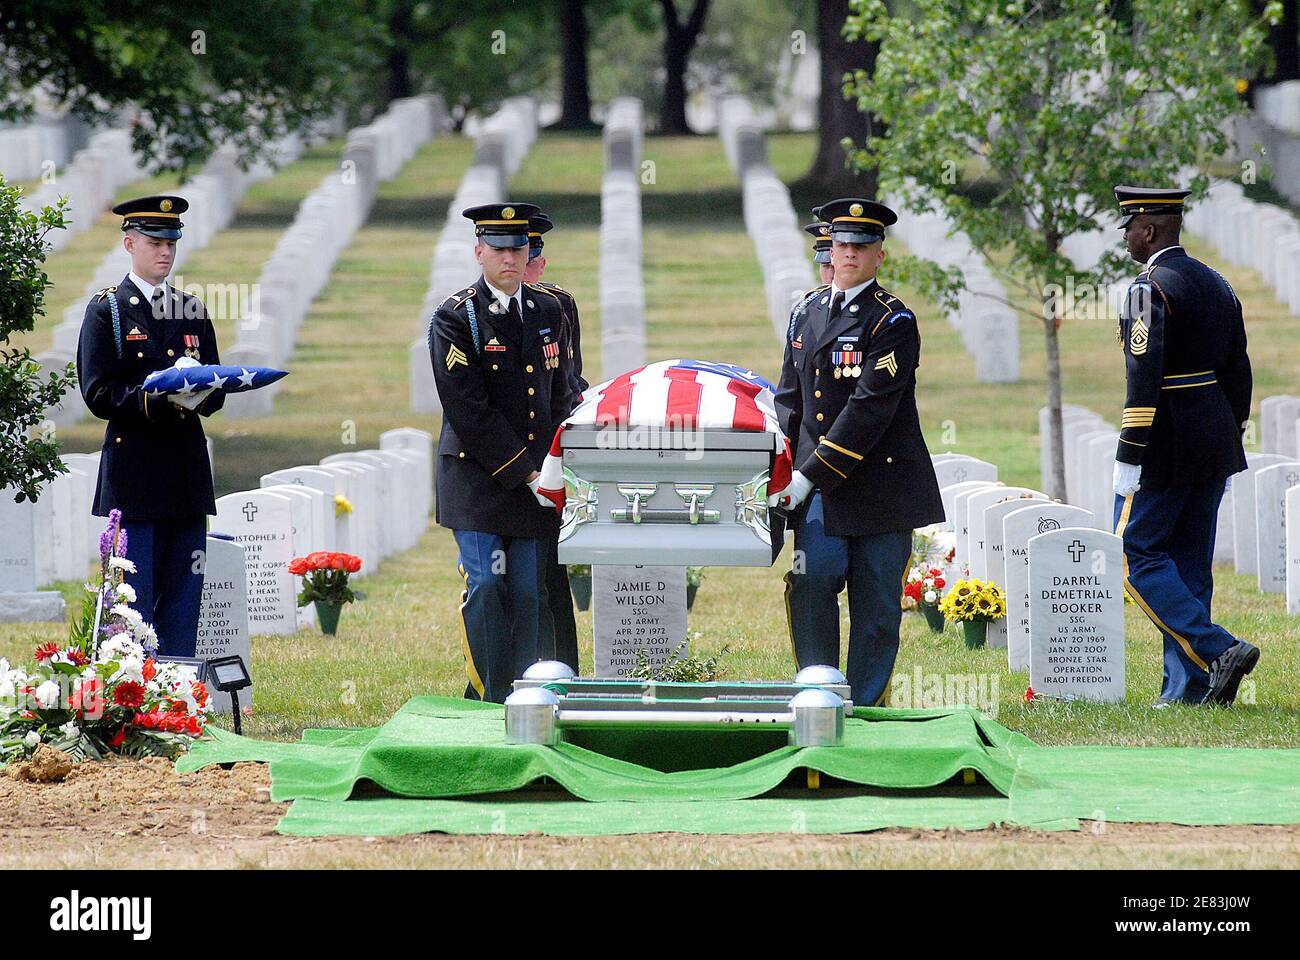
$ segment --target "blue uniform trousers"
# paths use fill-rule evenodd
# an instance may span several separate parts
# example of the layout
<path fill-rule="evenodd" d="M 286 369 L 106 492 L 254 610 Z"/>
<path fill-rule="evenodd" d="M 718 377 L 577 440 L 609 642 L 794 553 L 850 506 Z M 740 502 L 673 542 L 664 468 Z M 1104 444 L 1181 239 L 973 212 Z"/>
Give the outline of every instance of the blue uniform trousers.
<path fill-rule="evenodd" d="M 867 706 L 885 703 L 898 650 L 901 619 L 901 595 L 912 543 L 910 530 L 851 537 L 830 536 L 825 531 L 821 494 L 815 490 L 795 517 L 794 530 L 795 567 L 786 576 L 786 602 L 792 644 L 798 668 L 821 664 L 838 666 L 840 659 L 840 617 L 837 596 L 847 583 L 850 621 L 846 675 L 855 705 Z"/>
<path fill-rule="evenodd" d="M 133 606 L 147 622 L 152 624 L 159 638 L 158 654 L 168 656 L 194 657 L 196 652 L 196 638 L 203 582 L 203 553 L 206 548 L 206 518 L 171 520 L 123 520 L 122 525 L 127 534 L 127 557 L 138 570 L 125 579 L 135 589 L 137 601 Z"/>
<path fill-rule="evenodd" d="M 511 691 L 513 680 L 522 676 L 525 669 L 553 646 L 551 618 L 546 607 L 545 571 L 548 548 L 546 540 L 534 538 L 507 538 L 491 533 L 454 530 L 459 552 L 459 570 L 466 583 L 460 607 L 463 631 L 464 653 L 469 681 L 465 694 L 466 698 L 502 703 Z"/>
<path fill-rule="evenodd" d="M 567 567 L 558 561 L 558 540 L 550 539 L 547 544 L 546 585 L 548 614 L 551 620 L 553 632 L 553 642 L 550 649 L 543 649 L 538 652 L 542 658 L 555 660 L 568 664 L 576 673 L 579 669 L 576 621 L 571 590 L 568 579 Z"/>
<path fill-rule="evenodd" d="M 1212 567 L 1217 517 L 1225 483 L 1221 480 L 1156 489 L 1141 489 L 1128 498 L 1115 497 L 1115 533 L 1123 538 L 1126 566 L 1126 590 L 1163 634 L 1163 683 L 1160 699 L 1199 703 L 1208 689 L 1208 666 L 1236 641 L 1236 637 L 1210 620 L 1213 589 Z"/>

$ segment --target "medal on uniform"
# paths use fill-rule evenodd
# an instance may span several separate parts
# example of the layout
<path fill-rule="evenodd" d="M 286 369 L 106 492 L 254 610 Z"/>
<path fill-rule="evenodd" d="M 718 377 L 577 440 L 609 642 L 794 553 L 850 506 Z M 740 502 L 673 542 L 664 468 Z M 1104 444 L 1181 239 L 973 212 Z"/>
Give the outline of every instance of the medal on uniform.
<path fill-rule="evenodd" d="M 548 339 L 543 345 L 543 352 L 545 359 L 544 365 L 549 369 L 554 369 L 558 367 L 559 363 L 559 343 Z"/>
<path fill-rule="evenodd" d="M 199 338 L 197 335 L 187 334 L 183 336 L 184 347 L 185 356 L 195 359 L 199 359 L 200 352 L 199 349 Z"/>
<path fill-rule="evenodd" d="M 841 367 L 844 355 L 842 351 L 832 351 L 831 358 L 833 369 L 833 378 L 840 379 L 843 375 Z"/>
<path fill-rule="evenodd" d="M 845 366 L 845 376 L 859 377 L 861 373 L 860 361 L 861 359 L 861 352 L 857 351 L 848 351 L 843 354 Z"/>
<path fill-rule="evenodd" d="M 503 314 L 504 310 L 498 300 L 493 299 L 489 306 L 489 312 L 495 315 Z"/>

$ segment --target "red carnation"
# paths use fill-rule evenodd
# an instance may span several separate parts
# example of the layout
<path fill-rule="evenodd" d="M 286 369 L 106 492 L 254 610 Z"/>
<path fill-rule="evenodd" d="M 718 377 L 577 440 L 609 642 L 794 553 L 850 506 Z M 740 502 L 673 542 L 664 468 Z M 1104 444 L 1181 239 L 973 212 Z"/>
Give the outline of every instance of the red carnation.
<path fill-rule="evenodd" d="M 124 681 L 117 686 L 114 692 L 114 701 L 116 705 L 128 708 L 135 708 L 140 706 L 144 703 L 146 690 L 143 685 L 134 681 Z"/>
<path fill-rule="evenodd" d="M 97 679 L 90 679 L 79 684 L 70 698 L 70 708 L 80 716 L 90 715 L 94 717 L 101 716 L 105 708 L 105 702 L 102 694 L 103 688 L 102 682 Z"/>
<path fill-rule="evenodd" d="M 53 642 L 49 642 L 36 648 L 35 655 L 37 662 L 43 662 L 52 658 L 60 652 L 57 644 Z"/>
<path fill-rule="evenodd" d="M 1026 702 L 1032 702 L 1035 698 L 1035 694 L 1032 688 L 1032 686 L 1028 686 L 1025 692 L 1024 698 Z"/>

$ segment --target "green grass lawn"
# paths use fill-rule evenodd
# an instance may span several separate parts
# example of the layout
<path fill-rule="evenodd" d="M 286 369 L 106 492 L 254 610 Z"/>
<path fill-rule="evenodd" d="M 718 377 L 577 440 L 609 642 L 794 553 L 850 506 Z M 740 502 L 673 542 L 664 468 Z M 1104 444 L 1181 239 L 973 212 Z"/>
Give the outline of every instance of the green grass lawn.
<path fill-rule="evenodd" d="M 361 446 L 374 446 L 381 431 L 404 423 L 436 431 L 436 419 L 409 414 L 406 347 L 420 328 L 418 315 L 439 226 L 471 151 L 469 143 L 450 138 L 431 141 L 380 194 L 374 216 L 342 258 L 303 327 L 274 418 L 233 423 L 212 419 L 220 493 L 256 485 L 259 474 L 339 451 L 351 424 Z M 347 609 L 337 638 L 311 633 L 255 639 L 256 711 L 245 729 L 256 736 L 293 738 L 305 727 L 379 725 L 414 694 L 459 695 L 465 686 L 457 609 L 460 587 L 450 532 L 432 527 L 416 549 L 390 559 L 362 584 L 367 598 Z M 1228 629 L 1261 645 L 1265 653 L 1244 694 L 1255 699 L 1232 710 L 1148 710 L 1161 682 L 1159 636 L 1136 607 L 1127 608 L 1129 700 L 1122 707 L 1022 702 L 1027 675 L 1007 672 L 1005 651 L 967 651 L 954 631 L 935 638 L 916 615 L 905 617 L 898 671 L 979 676 L 997 689 L 996 718 L 1042 743 L 1300 747 L 1300 696 L 1289 681 L 1300 669 L 1300 619 L 1285 616 L 1281 597 L 1259 595 L 1252 580 L 1220 568 L 1214 612 Z M 781 350 L 765 311 L 761 276 L 743 225 L 737 186 L 716 138 L 647 138 L 644 156 L 655 163 L 655 183 L 643 186 L 649 360 L 685 355 L 738 362 L 775 377 Z M 1037 411 L 1046 396 L 1041 329 L 1031 320 L 1021 324 L 1021 382 L 1009 385 L 976 384 L 971 360 L 934 306 L 898 289 L 920 318 L 924 346 L 917 398 L 932 451 L 949 448 L 997 462 L 1006 482 L 1038 484 Z M 546 241 L 550 278 L 580 298 L 589 380 L 599 381 L 598 237 L 601 148 L 599 138 L 543 134 L 514 180 L 511 198 L 540 202 L 558 222 Z M 787 677 L 793 671 L 780 588 L 789 552 L 771 569 L 710 569 L 689 622 L 697 652 L 731 646 L 724 668 L 731 677 Z M 323 147 L 296 176 L 289 169 L 250 192 L 233 227 L 186 266 L 186 277 L 201 282 L 249 281 L 301 197 L 334 161 Z M 1228 275 L 1246 305 L 1259 398 L 1282 390 L 1300 364 L 1300 331 L 1251 271 L 1229 269 L 1194 241 L 1190 246 Z M 1123 364 L 1109 321 L 1068 322 L 1062 330 L 1066 399 L 1116 419 L 1123 402 Z M 772 162 L 787 181 L 799 176 L 812 154 L 809 135 L 772 137 Z M 33 642 L 59 636 L 61 627 L 0 626 L 0 656 L 26 661 Z M 73 449 L 89 449 L 102 430 L 83 425 L 63 434 Z M 579 623 L 583 664 L 590 667 L 591 614 L 581 613 Z M 953 442 L 941 441 L 948 420 Z"/>

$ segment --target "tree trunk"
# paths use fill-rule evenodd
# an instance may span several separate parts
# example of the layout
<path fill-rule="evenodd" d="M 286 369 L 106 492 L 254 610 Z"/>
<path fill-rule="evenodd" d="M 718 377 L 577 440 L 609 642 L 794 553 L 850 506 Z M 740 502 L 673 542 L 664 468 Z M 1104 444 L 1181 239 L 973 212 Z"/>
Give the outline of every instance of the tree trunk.
<path fill-rule="evenodd" d="M 685 77 L 690 55 L 697 41 L 709 4 L 709 0 L 696 0 L 688 20 L 683 24 L 678 20 L 675 0 L 660 0 L 665 30 L 663 50 L 665 71 L 664 97 L 660 120 L 660 132 L 668 134 L 692 134 L 686 118 L 686 99 L 687 95 Z"/>
<path fill-rule="evenodd" d="M 1300 0 L 1283 0 L 1283 16 L 1277 25 L 1270 28 L 1268 42 L 1274 57 L 1274 68 L 1267 81 L 1271 83 L 1279 83 L 1292 80 L 1300 79 Z"/>
<path fill-rule="evenodd" d="M 411 96 L 413 91 L 410 76 L 410 49 L 412 25 L 412 9 L 407 3 L 396 4 L 388 25 L 391 43 L 387 56 L 387 85 L 386 94 L 389 101 Z"/>
<path fill-rule="evenodd" d="M 1044 313 L 1045 346 L 1048 387 L 1048 404 L 1051 433 L 1051 446 L 1050 455 L 1051 473 L 1048 494 L 1050 498 L 1066 502 L 1066 490 L 1064 460 L 1062 403 L 1062 382 L 1057 311 L 1060 307 L 1054 300 L 1052 309 Z"/>
<path fill-rule="evenodd" d="M 818 0 L 818 47 L 820 59 L 820 87 L 818 105 L 819 140 L 817 154 L 811 167 L 800 183 L 802 187 L 814 189 L 828 198 L 840 196 L 858 196 L 873 197 L 877 189 L 877 171 L 873 169 L 854 174 L 846 165 L 846 154 L 841 142 L 846 138 L 860 146 L 869 134 L 880 130 L 879 122 L 870 114 L 859 110 L 855 101 L 845 99 L 843 92 L 844 73 L 859 69 L 872 73 L 880 47 L 877 42 L 846 41 L 841 33 L 849 11 L 849 0 Z"/>
<path fill-rule="evenodd" d="M 591 104 L 589 86 L 588 26 L 586 21 L 585 0 L 558 0 L 561 41 L 562 81 L 562 114 L 550 129 L 590 129 L 595 127 L 591 119 Z"/>

